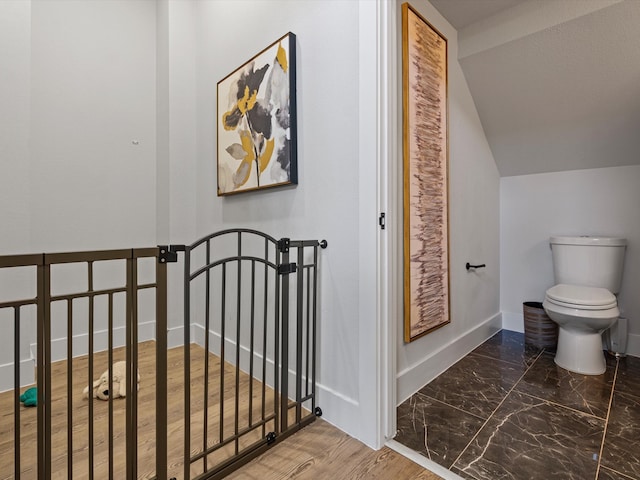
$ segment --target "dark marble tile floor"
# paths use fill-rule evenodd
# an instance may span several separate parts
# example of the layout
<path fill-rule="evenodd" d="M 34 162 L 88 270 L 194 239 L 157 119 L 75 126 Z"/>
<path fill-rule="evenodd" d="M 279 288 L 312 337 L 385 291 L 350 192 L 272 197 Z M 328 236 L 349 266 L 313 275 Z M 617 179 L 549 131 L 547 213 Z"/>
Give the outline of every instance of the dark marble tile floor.
<path fill-rule="evenodd" d="M 395 440 L 466 479 L 475 480 L 554 480 L 640 480 L 640 358 L 630 357 L 619 358 L 607 357 L 607 372 L 598 376 L 588 376 L 571 373 L 554 365 L 553 353 L 525 345 L 523 334 L 503 330 L 492 337 L 398 407 L 398 432 Z"/>

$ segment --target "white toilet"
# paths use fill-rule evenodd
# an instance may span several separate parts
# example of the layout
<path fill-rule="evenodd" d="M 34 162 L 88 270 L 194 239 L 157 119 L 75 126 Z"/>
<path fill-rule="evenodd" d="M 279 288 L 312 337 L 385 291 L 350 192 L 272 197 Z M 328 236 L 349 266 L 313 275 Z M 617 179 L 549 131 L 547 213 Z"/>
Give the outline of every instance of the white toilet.
<path fill-rule="evenodd" d="M 553 236 L 550 240 L 556 285 L 547 290 L 543 306 L 549 318 L 559 325 L 559 332 L 555 363 L 566 370 L 587 375 L 598 375 L 604 373 L 606 369 L 602 343 L 602 332 L 609 328 L 620 315 L 615 295 L 619 292 L 621 282 L 626 242 L 625 238 L 583 236 L 575 237 Z"/>

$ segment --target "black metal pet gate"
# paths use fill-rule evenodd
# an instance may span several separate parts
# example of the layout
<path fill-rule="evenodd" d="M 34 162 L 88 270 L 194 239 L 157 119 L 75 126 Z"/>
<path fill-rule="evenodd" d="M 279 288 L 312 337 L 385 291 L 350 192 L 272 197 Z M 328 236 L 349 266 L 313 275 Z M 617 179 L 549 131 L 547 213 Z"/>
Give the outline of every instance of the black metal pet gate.
<path fill-rule="evenodd" d="M 326 242 L 279 239 L 251 229 L 232 229 L 212 234 L 188 246 L 176 245 L 153 248 L 55 254 L 0 256 L 0 325 L 6 339 L 13 334 L 13 348 L 0 353 L 0 466 L 0 479 L 97 478 L 220 479 L 315 419 L 321 412 L 316 403 L 316 330 L 318 299 L 318 247 L 326 248 Z M 184 288 L 183 319 L 167 315 L 167 293 L 174 280 Z M 177 261 L 184 255 L 184 280 L 175 280 L 180 273 L 166 265 Z M 116 378 L 114 361 L 125 361 L 125 379 Z M 36 390 L 35 409 L 26 408 L 28 392 Z M 100 386 L 92 382 L 103 372 L 108 380 Z M 126 398 L 117 400 L 118 386 Z M 108 396 L 106 403 L 93 398 Z"/>

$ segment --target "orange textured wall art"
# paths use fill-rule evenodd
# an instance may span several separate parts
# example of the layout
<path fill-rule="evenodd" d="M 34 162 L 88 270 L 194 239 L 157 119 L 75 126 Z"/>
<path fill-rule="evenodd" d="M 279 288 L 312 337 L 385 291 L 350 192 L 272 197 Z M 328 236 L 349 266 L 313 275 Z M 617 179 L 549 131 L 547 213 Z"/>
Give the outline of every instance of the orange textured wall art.
<path fill-rule="evenodd" d="M 406 343 L 450 322 L 449 279 L 448 205 L 448 151 L 447 40 L 416 11 L 406 2 L 402 7 L 403 122 L 404 268 L 404 335 Z"/>

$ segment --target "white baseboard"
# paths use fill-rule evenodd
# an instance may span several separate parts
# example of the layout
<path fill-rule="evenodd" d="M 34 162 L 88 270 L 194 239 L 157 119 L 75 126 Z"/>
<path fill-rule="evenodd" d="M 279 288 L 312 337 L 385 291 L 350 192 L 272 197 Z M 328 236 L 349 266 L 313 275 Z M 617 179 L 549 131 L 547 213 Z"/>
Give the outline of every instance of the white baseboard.
<path fill-rule="evenodd" d="M 438 350 L 433 352 L 419 363 L 412 366 L 397 374 L 397 400 L 399 405 L 420 389 L 489 338 L 499 331 L 502 327 L 502 318 L 500 312 L 480 324 L 479 326 L 444 345 Z"/>
<path fill-rule="evenodd" d="M 51 339 L 51 361 L 56 362 L 67 358 L 67 340 L 65 336 L 64 338 Z M 72 354 L 73 358 L 86 355 L 88 354 L 88 334 L 73 335 L 73 350 Z M 149 321 L 138 324 L 138 341 L 142 342 L 155 339 L 155 321 Z M 93 348 L 94 352 L 106 351 L 108 347 L 108 330 L 101 330 L 94 332 L 94 343 Z M 113 329 L 113 346 L 116 348 L 124 346 L 126 341 L 126 331 L 125 327 L 117 327 Z M 31 358 L 36 359 L 37 355 L 37 343 L 30 344 Z"/>
<path fill-rule="evenodd" d="M 405 446 L 394 440 L 390 440 L 386 444 L 387 447 L 397 452 L 417 464 L 436 474 L 445 480 L 463 480 L 461 477 L 449 470 L 433 461 L 426 458 L 415 451 Z"/>
<path fill-rule="evenodd" d="M 640 334 L 629 334 L 627 344 L 627 355 L 636 357 L 640 357 Z"/>
<path fill-rule="evenodd" d="M 361 422 L 362 414 L 360 411 L 360 405 L 357 401 L 321 384 L 317 384 L 317 404 L 323 412 L 323 419 L 351 436 L 355 438 L 362 438 L 361 431 Z"/>
<path fill-rule="evenodd" d="M 355 400 L 320 383 L 316 384 L 316 405 L 322 409 L 323 413 L 322 419 L 339 428 L 348 434 L 356 438 L 361 438 L 361 419 L 360 404 Z M 204 348 L 205 331 L 204 326 L 193 323 L 191 340 Z M 234 365 L 236 356 L 236 343 L 228 338 L 225 342 L 225 360 Z M 245 346 L 241 344 L 240 357 L 240 369 L 247 374 L 249 368 L 250 350 Z M 215 332 L 209 332 L 210 351 L 216 355 L 220 354 L 220 335 Z M 265 384 L 273 388 L 273 381 L 274 363 L 272 358 L 267 358 L 267 376 Z M 288 376 L 290 386 L 295 385 L 295 372 L 289 369 Z M 262 364 L 262 355 L 254 351 L 254 365 Z M 261 372 L 255 372 L 254 377 L 261 381 Z M 306 382 L 304 374 L 301 381 Z"/>
<path fill-rule="evenodd" d="M 524 331 L 524 318 L 523 313 L 502 312 L 502 329 L 523 333 Z M 628 334 L 627 347 L 627 355 L 636 357 L 640 357 L 640 334 Z M 603 348 L 606 348 L 606 344 L 603 338 Z"/>
<path fill-rule="evenodd" d="M 168 348 L 173 348 L 178 347 L 184 345 L 184 329 L 183 325 L 178 327 L 169 327 L 167 331 L 167 340 Z"/>
<path fill-rule="evenodd" d="M 262 367 L 263 357 L 261 353 L 253 351 L 254 372 L 253 375 L 257 380 L 262 381 L 268 386 L 273 388 L 274 384 L 274 363 L 273 358 L 266 357 L 266 379 L 262 379 Z M 240 370 L 248 374 L 250 369 L 251 350 L 246 346 L 241 344 L 239 357 L 240 363 Z M 235 341 L 227 338 L 225 341 L 225 362 L 235 366 L 236 360 L 236 349 L 237 345 Z M 205 344 L 205 331 L 204 326 L 197 324 L 192 324 L 192 330 L 191 341 L 204 348 Z M 209 349 L 212 354 L 220 356 L 220 333 L 209 331 Z M 296 378 L 295 371 L 288 367 L 288 380 L 290 386 L 295 385 Z M 302 382 L 306 382 L 306 377 L 302 374 Z M 256 367 L 260 364 L 260 368 Z"/>
<path fill-rule="evenodd" d="M 20 361 L 20 387 L 32 385 L 35 383 L 35 361 L 32 359 L 28 359 Z M 14 363 L 0 365 L 0 392 L 3 392 L 14 389 Z"/>

